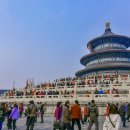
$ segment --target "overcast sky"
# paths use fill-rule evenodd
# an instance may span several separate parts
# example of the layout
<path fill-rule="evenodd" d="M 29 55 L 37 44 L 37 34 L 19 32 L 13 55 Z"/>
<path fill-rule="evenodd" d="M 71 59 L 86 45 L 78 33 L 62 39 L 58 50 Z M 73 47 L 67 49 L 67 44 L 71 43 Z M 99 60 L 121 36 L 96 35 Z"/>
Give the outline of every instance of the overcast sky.
<path fill-rule="evenodd" d="M 35 83 L 40 83 L 46 81 L 52 80 L 63 77 L 74 76 L 76 72 L 84 67 L 80 64 L 80 58 L 85 55 L 89 53 L 86 47 L 87 42 L 92 39 L 103 34 L 105 29 L 105 22 L 110 20 L 112 32 L 123 35 L 130 36 L 130 0 L 65 0 L 1 0 L 0 3 L 0 89 L 5 89 L 12 88 L 13 81 L 15 81 L 15 87 L 22 87 L 25 85 L 27 78 L 34 78 Z"/>

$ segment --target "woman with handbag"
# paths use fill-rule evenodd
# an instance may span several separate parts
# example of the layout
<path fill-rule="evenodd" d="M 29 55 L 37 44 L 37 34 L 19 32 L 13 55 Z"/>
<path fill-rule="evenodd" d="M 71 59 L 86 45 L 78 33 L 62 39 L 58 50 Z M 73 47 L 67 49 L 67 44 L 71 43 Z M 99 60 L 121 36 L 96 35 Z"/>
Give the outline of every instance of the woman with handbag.
<path fill-rule="evenodd" d="M 118 109 L 116 105 L 112 104 L 111 106 L 110 104 L 109 115 L 106 116 L 106 119 L 103 126 L 103 130 L 121 130 L 121 118 L 119 114 L 118 113 Z"/>
<path fill-rule="evenodd" d="M 58 102 L 55 110 L 54 117 L 55 117 L 54 128 L 54 130 L 56 126 L 58 129 L 58 126 L 60 130 L 61 126 L 61 122 L 62 110 L 61 102 Z"/>

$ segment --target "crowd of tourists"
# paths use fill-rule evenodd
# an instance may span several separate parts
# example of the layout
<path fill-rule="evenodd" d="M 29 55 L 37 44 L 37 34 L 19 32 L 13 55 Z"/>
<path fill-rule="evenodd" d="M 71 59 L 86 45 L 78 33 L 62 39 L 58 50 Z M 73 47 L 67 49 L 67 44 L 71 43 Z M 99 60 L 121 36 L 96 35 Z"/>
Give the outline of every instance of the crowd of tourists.
<path fill-rule="evenodd" d="M 91 130 L 91 128 L 95 123 L 95 130 L 99 130 L 99 120 L 98 122 L 99 112 L 98 107 L 95 102 L 94 100 L 93 100 L 87 104 L 84 105 L 83 109 L 81 109 L 81 106 L 78 100 L 75 100 L 74 104 L 70 104 L 70 100 L 67 100 L 64 105 L 62 102 L 58 102 L 55 109 L 54 116 L 54 120 L 53 129 L 56 130 L 56 129 L 63 130 L 74 130 L 74 126 L 76 125 L 78 126 L 78 130 L 80 130 L 83 128 L 80 126 L 88 124 L 87 126 L 88 126 L 87 130 Z M 37 121 L 37 117 L 38 118 L 42 119 L 40 123 L 44 123 L 44 113 L 46 112 L 47 108 L 47 104 L 45 103 L 39 102 L 35 105 L 34 101 L 30 101 L 26 107 L 26 109 L 24 104 L 22 103 L 1 103 L 0 106 L 0 130 L 2 130 L 2 125 L 5 119 L 7 120 L 7 129 L 10 130 L 16 130 L 16 124 L 18 119 L 24 116 L 26 117 L 26 130 L 32 130 L 34 129 L 34 125 Z M 126 125 L 126 121 L 130 122 L 130 103 L 125 102 L 127 103 L 120 103 L 115 104 L 111 103 L 108 103 L 106 107 L 106 112 L 104 113 L 105 119 L 105 121 L 103 125 L 103 130 L 120 130 L 123 126 L 125 129 Z"/>
<path fill-rule="evenodd" d="M 0 106 L 0 130 L 2 130 L 2 126 L 5 119 L 6 117 L 7 119 L 7 126 L 8 130 L 12 130 L 11 129 L 15 130 L 16 128 L 16 121 L 21 117 L 24 110 L 24 106 L 21 102 L 18 107 L 18 104 L 14 103 L 13 104 L 11 103 L 1 103 Z"/>
<path fill-rule="evenodd" d="M 26 130 L 33 130 L 34 126 L 34 123 L 37 122 L 37 117 L 40 117 L 41 119 L 41 123 L 43 123 L 43 119 L 44 113 L 46 110 L 46 103 L 42 104 L 44 103 L 40 102 L 35 105 L 34 101 L 30 101 L 25 110 L 25 105 L 22 103 L 16 104 L 18 103 L 1 103 L 0 106 L 0 130 L 2 130 L 3 123 L 6 119 L 7 121 L 7 129 L 10 130 L 16 130 L 16 123 L 18 119 L 23 117 L 24 115 L 26 118 Z"/>
<path fill-rule="evenodd" d="M 74 90 L 72 91 L 68 90 L 68 88 L 70 88 L 74 89 L 75 85 L 77 85 L 77 88 L 85 88 L 87 84 L 87 87 L 97 87 L 95 86 L 100 85 L 101 89 L 97 90 L 96 88 L 94 94 L 125 94 L 125 92 L 120 93 L 118 89 L 114 88 L 114 85 L 121 85 L 121 81 L 120 83 L 121 80 L 124 81 L 127 80 L 129 76 L 127 75 L 122 76 L 112 75 L 108 75 L 104 76 L 99 75 L 99 76 L 88 77 L 84 78 L 69 78 L 71 77 L 65 78 L 57 79 L 53 82 L 51 84 L 50 80 L 48 83 L 42 83 L 38 85 L 32 86 L 27 82 L 26 85 L 26 87 L 22 89 L 17 89 L 13 88 L 13 89 L 5 93 L 5 97 L 6 96 L 10 98 L 13 98 L 13 96 L 20 97 L 22 98 L 24 96 L 28 98 L 29 97 L 37 96 L 39 98 L 45 98 L 46 95 L 68 95 L 72 96 L 74 94 Z M 106 87 L 110 87 L 110 83 L 113 83 L 113 88 L 111 91 L 110 89 L 106 90 L 102 90 L 102 88 Z M 81 93 L 84 94 L 91 94 L 91 92 L 84 92 L 86 93 Z M 78 94 L 80 94 L 79 91 Z M 118 79 L 122 79 L 120 80 Z"/>
<path fill-rule="evenodd" d="M 77 99 L 74 104 L 71 107 L 69 101 L 70 100 L 66 101 L 64 105 L 60 102 L 57 103 L 57 106 L 55 110 L 54 117 L 55 117 L 54 130 L 58 129 L 65 130 L 74 130 L 74 125 L 76 125 L 78 126 L 78 130 L 80 130 L 82 129 L 81 124 L 85 124 L 88 123 L 88 125 L 87 130 L 91 130 L 91 129 L 94 123 L 95 125 L 95 130 L 99 130 L 99 123 L 98 119 L 99 115 L 98 107 L 95 102 L 94 100 L 85 105 L 84 104 L 84 109 L 82 113 L 81 107 Z M 122 103 L 118 104 L 108 103 L 106 108 L 106 112 L 104 113 L 105 119 L 105 121 L 103 125 L 103 130 L 121 130 L 122 127 L 126 128 L 126 121 L 130 122 L 130 103 Z"/>

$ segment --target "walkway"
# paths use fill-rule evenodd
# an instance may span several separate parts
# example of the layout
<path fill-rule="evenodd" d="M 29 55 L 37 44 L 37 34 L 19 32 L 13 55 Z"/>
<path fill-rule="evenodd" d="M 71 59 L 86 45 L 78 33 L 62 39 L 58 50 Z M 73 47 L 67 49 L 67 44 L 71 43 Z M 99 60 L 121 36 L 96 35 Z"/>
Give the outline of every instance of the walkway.
<path fill-rule="evenodd" d="M 34 130 L 53 130 L 53 117 L 51 116 L 46 116 L 44 122 L 45 123 L 39 123 L 40 121 L 40 119 L 38 119 L 38 123 L 35 124 Z M 26 118 L 22 117 L 24 118 L 19 119 L 17 123 L 17 130 L 26 130 L 26 125 L 25 124 Z M 99 118 L 100 128 L 99 130 L 102 130 L 102 127 L 104 119 L 101 117 Z M 130 130 L 130 123 L 127 123 L 127 128 L 122 128 L 122 130 Z M 86 130 L 88 124 L 84 125 L 82 125 L 82 130 Z M 4 123 L 3 129 L 1 130 L 7 130 L 6 124 L 6 120 Z M 77 130 L 77 127 L 75 127 L 75 130 Z M 93 129 L 91 130 L 94 130 L 94 126 Z"/>

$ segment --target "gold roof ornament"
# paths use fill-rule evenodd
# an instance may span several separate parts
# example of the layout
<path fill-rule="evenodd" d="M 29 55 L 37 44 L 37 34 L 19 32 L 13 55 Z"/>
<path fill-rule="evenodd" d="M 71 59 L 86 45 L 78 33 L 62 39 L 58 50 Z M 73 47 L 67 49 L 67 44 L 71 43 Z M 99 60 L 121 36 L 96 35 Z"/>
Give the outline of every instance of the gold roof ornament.
<path fill-rule="evenodd" d="M 106 28 L 110 28 L 110 22 L 106 22 L 106 24 L 105 22 Z"/>

